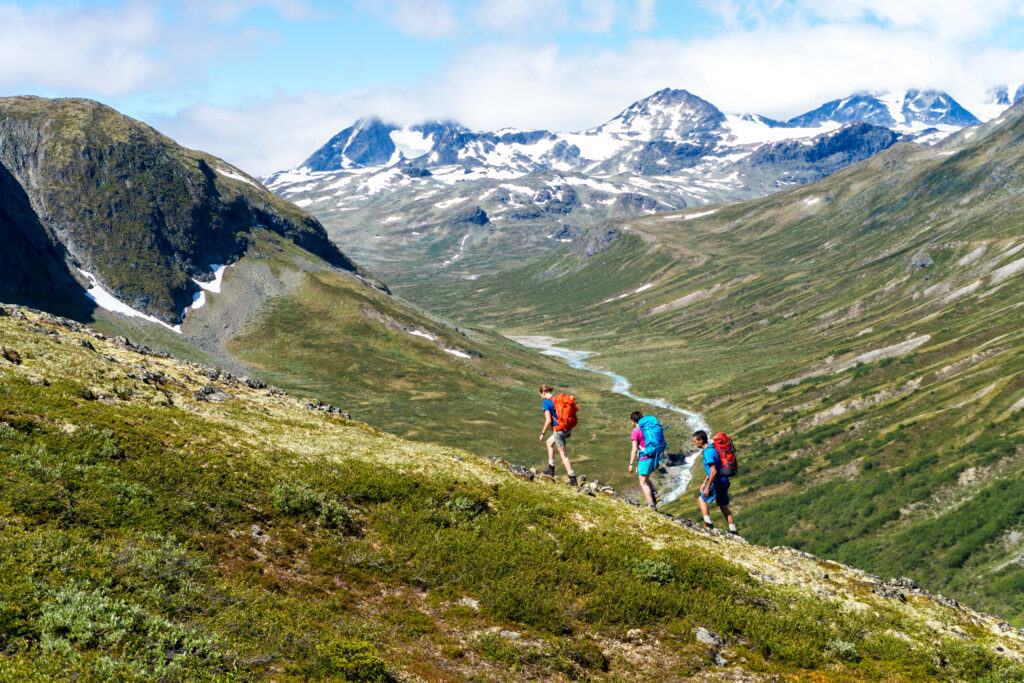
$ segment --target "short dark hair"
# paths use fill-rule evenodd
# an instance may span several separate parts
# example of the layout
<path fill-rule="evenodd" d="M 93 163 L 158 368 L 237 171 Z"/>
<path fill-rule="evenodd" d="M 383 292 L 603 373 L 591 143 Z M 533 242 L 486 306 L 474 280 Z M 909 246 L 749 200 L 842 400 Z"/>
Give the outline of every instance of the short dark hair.
<path fill-rule="evenodd" d="M 703 430 L 698 430 L 693 432 L 692 436 L 698 439 L 704 443 L 708 443 L 708 437 L 707 433 Z"/>
<path fill-rule="evenodd" d="M 630 417 L 633 422 L 639 422 L 640 419 L 644 417 L 641 411 L 636 410 L 631 413 Z"/>

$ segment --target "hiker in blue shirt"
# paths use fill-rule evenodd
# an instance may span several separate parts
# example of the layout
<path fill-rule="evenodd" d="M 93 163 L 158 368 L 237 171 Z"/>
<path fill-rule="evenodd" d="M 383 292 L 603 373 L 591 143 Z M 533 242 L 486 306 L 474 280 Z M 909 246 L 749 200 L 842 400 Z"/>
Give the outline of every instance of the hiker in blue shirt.
<path fill-rule="evenodd" d="M 541 473 L 549 477 L 554 477 L 555 468 L 554 449 L 557 447 L 561 460 L 566 469 L 570 485 L 577 486 L 577 479 L 572 466 L 566 452 L 566 441 L 571 435 L 571 430 L 565 430 L 557 429 L 559 425 L 553 398 L 554 394 L 554 387 L 549 384 L 543 384 L 538 390 L 543 401 L 542 408 L 545 416 L 545 420 L 539 440 L 543 442 L 548 429 L 552 428 L 552 434 L 547 440 L 548 467 Z"/>
<path fill-rule="evenodd" d="M 703 525 L 705 529 L 712 529 L 713 525 L 709 512 L 709 505 L 716 502 L 727 520 L 730 533 L 739 534 L 729 507 L 729 498 L 728 491 L 730 484 L 729 478 L 719 474 L 721 467 L 718 453 L 714 447 L 708 443 L 708 435 L 703 429 L 693 432 L 693 443 L 701 452 L 706 476 L 700 488 L 699 502 L 703 518 Z"/>

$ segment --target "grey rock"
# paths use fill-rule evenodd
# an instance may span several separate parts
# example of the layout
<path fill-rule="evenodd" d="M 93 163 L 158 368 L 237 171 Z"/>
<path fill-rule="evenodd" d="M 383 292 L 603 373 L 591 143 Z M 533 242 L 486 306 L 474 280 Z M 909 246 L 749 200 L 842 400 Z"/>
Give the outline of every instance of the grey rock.
<path fill-rule="evenodd" d="M 531 481 L 533 480 L 536 473 L 529 468 L 512 464 L 508 464 L 507 467 L 510 472 L 516 475 Z"/>
<path fill-rule="evenodd" d="M 244 384 L 250 388 L 257 389 L 266 388 L 267 384 L 261 380 L 254 378 L 244 378 Z"/>
<path fill-rule="evenodd" d="M 915 268 L 924 268 L 933 265 L 934 261 L 928 254 L 920 253 L 915 255 L 911 258 L 910 267 Z"/>
<path fill-rule="evenodd" d="M 698 641 L 716 647 L 722 647 L 725 643 L 724 639 L 718 635 L 704 627 L 699 627 L 694 630 L 695 637 Z"/>
<path fill-rule="evenodd" d="M 716 652 L 713 658 L 715 665 L 720 667 L 724 667 L 728 666 L 728 662 L 721 654 Z"/>
<path fill-rule="evenodd" d="M 490 222 L 487 214 L 480 206 L 462 210 L 446 221 L 446 225 L 453 227 L 464 225 L 474 225 L 481 226 Z"/>
<path fill-rule="evenodd" d="M 79 345 L 89 350 L 94 351 L 96 350 L 94 346 L 87 339 L 83 339 L 79 341 Z"/>
<path fill-rule="evenodd" d="M 510 630 L 501 630 L 498 635 L 505 639 L 518 639 L 521 637 L 521 633 L 516 631 Z"/>
<path fill-rule="evenodd" d="M 590 230 L 585 234 L 573 242 L 570 249 L 571 253 L 587 258 L 595 255 L 606 249 L 616 240 L 620 237 L 617 228 L 596 228 Z"/>

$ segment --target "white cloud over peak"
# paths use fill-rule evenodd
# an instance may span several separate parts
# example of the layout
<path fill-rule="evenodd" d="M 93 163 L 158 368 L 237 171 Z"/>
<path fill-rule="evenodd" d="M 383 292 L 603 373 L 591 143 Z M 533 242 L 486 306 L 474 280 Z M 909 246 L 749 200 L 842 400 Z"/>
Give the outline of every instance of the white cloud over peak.
<path fill-rule="evenodd" d="M 528 45 L 505 41 L 465 48 L 433 79 L 410 88 L 381 88 L 329 95 L 313 93 L 255 101 L 239 109 L 195 106 L 167 124 L 167 132 L 189 145 L 215 153 L 253 173 L 266 173 L 295 164 L 356 118 L 375 114 L 397 123 L 413 123 L 428 118 L 452 118 L 478 131 L 506 127 L 576 131 L 600 125 L 634 101 L 665 87 L 684 88 L 730 113 L 752 112 L 785 119 L 860 90 L 901 90 L 912 87 L 945 89 L 970 110 L 983 115 L 980 105 L 990 87 L 1000 83 L 1019 84 L 1024 76 L 1024 51 L 961 44 L 915 28 L 895 29 L 871 23 L 834 23 L 732 31 L 700 40 L 637 38 L 620 49 L 583 48 L 569 53 L 554 44 Z"/>

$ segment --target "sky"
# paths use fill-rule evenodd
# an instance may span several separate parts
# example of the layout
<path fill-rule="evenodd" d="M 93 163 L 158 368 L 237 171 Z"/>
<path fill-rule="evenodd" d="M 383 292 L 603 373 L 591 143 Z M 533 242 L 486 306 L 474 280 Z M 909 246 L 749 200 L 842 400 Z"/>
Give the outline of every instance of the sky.
<path fill-rule="evenodd" d="M 402 125 L 429 119 L 451 119 L 478 131 L 507 127 L 573 131 L 600 125 L 637 100 L 665 87 L 688 89 L 726 111 L 788 118 L 859 90 L 944 89 L 979 116 L 989 87 L 1024 83 L 1024 2 L 944 0 L 383 0 L 178 0 L 174 3 L 119 0 L 0 0 L 0 94 L 93 98 L 146 122 L 184 145 L 214 153 L 255 176 L 294 166 L 358 117 L 375 115 Z"/>

